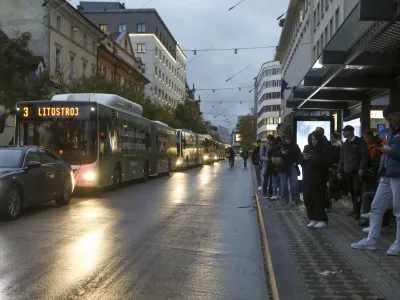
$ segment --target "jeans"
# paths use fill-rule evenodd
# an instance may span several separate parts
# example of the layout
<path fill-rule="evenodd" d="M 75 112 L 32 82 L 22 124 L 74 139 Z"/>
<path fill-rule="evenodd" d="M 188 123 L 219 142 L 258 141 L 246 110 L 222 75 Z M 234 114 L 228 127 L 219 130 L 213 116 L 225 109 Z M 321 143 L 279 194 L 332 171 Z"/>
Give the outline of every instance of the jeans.
<path fill-rule="evenodd" d="M 397 224 L 397 229 L 396 240 L 400 242 L 400 178 L 391 178 L 383 177 L 380 181 L 378 188 L 371 206 L 370 229 L 369 237 L 374 239 L 378 239 L 380 235 L 383 216 L 389 204 L 393 199 L 393 214 L 396 218 Z"/>
<path fill-rule="evenodd" d="M 271 178 L 272 178 L 271 182 L 272 188 L 272 196 L 278 196 L 278 191 L 279 177 L 275 175 L 272 175 Z"/>
<path fill-rule="evenodd" d="M 244 167 L 247 168 L 247 160 L 249 159 L 245 158 L 244 159 Z"/>
<path fill-rule="evenodd" d="M 272 196 L 272 176 L 265 172 L 264 176 L 263 177 L 263 195 L 268 196 Z"/>
<path fill-rule="evenodd" d="M 280 194 L 281 198 L 293 202 L 300 202 L 300 196 L 298 178 L 297 168 L 293 166 L 290 166 L 288 172 L 286 173 L 279 173 L 280 185 Z M 292 195 L 289 195 L 289 185 L 290 187 L 290 194 Z"/>
<path fill-rule="evenodd" d="M 261 185 L 261 165 L 254 165 L 255 169 L 256 176 L 257 180 L 257 186 L 260 187 Z"/>

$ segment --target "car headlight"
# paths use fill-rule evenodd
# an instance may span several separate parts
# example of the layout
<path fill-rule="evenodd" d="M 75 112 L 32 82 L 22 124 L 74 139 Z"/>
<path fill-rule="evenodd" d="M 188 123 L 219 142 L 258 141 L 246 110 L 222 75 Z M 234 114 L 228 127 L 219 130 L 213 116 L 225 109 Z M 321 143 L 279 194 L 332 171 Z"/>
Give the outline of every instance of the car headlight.
<path fill-rule="evenodd" d="M 83 179 L 87 181 L 92 181 L 96 179 L 96 174 L 93 172 L 89 172 L 91 171 L 84 173 L 82 176 Z"/>

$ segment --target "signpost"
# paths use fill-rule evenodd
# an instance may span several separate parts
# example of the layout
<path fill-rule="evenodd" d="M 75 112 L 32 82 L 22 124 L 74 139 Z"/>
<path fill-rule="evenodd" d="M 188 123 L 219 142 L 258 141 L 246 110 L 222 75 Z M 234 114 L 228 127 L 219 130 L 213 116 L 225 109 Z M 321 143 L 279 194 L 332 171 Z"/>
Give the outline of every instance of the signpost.
<path fill-rule="evenodd" d="M 380 138 L 385 139 L 386 139 L 386 124 L 377 124 L 377 133 Z"/>

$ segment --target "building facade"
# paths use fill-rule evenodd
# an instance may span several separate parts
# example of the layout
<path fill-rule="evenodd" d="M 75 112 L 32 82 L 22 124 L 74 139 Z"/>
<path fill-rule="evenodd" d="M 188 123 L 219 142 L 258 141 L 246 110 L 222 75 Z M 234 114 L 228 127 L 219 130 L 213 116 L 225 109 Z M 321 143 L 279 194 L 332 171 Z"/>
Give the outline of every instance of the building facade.
<path fill-rule="evenodd" d="M 99 71 L 103 73 L 107 80 L 114 80 L 118 82 L 122 85 L 129 83 L 137 94 L 144 94 L 145 85 L 149 83 L 149 80 L 143 75 L 143 65 L 135 57 L 128 32 L 124 31 L 125 32 L 118 32 L 108 33 L 106 38 L 102 41 L 100 43 L 98 50 L 98 57 Z"/>
<path fill-rule="evenodd" d="M 220 138 L 222 143 L 226 144 L 231 145 L 232 139 L 228 128 L 221 126 L 217 126 L 217 134 L 218 134 Z"/>
<path fill-rule="evenodd" d="M 267 62 L 262 65 L 257 77 L 256 80 L 254 92 L 257 103 L 255 103 L 256 111 L 255 109 L 257 120 L 257 138 L 265 141 L 268 134 L 276 135 L 277 131 L 276 128 L 281 121 L 280 115 L 281 107 L 281 64 L 277 61 L 270 61 L 272 62 Z"/>
<path fill-rule="evenodd" d="M 2 21 L 2 28 L 8 35 L 12 36 L 17 32 L 29 32 L 33 35 L 30 44 L 30 49 L 36 54 L 42 56 L 50 76 L 52 82 L 59 85 L 67 84 L 70 79 L 74 79 L 84 76 L 90 76 L 96 73 L 97 57 L 97 41 L 105 34 L 95 26 L 77 10 L 65 0 L 55 0 L 50 2 L 46 5 L 42 6 L 42 2 L 33 0 L 16 0 L 9 3 L 0 9 L 0 18 Z"/>
<path fill-rule="evenodd" d="M 185 98 L 186 70 L 186 58 L 175 39 L 155 9 L 127 9 L 124 4 L 113 2 L 93 2 L 81 1 L 80 4 L 84 14 L 103 31 L 129 31 L 131 41 L 134 50 L 135 56 L 141 59 L 144 65 L 144 73 L 151 83 L 145 87 L 145 96 L 150 99 L 153 103 L 164 104 L 174 106 Z"/>
<path fill-rule="evenodd" d="M 296 87 L 300 85 L 308 71 L 317 63 L 324 48 L 330 41 L 356 4 L 359 0 L 291 0 L 288 9 L 288 13 L 282 23 L 282 30 L 276 54 L 276 59 L 280 61 L 282 66 L 282 77 L 288 83 L 289 87 Z M 292 109 L 286 106 L 286 102 L 293 92 L 286 90 L 281 105 L 281 115 L 284 117 L 292 113 Z M 326 112 L 322 111 L 311 114 L 326 114 Z"/>

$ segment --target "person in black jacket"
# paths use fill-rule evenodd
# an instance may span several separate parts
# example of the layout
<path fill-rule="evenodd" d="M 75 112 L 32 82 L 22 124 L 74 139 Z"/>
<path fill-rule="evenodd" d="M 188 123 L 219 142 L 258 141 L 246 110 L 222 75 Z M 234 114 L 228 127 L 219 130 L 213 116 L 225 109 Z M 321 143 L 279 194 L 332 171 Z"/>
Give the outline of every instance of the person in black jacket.
<path fill-rule="evenodd" d="M 294 141 L 292 135 L 286 135 L 285 140 L 282 146 L 283 161 L 281 165 L 277 169 L 279 173 L 280 185 L 280 192 L 282 200 L 291 201 L 296 204 L 301 204 L 300 194 L 299 189 L 298 177 L 300 172 L 298 165 L 301 157 L 301 151 L 298 145 Z M 290 188 L 291 195 L 289 195 L 289 184 Z"/>
<path fill-rule="evenodd" d="M 332 153 L 332 158 L 333 168 L 331 169 L 330 184 L 329 188 L 330 190 L 330 196 L 336 201 L 337 201 L 342 197 L 341 192 L 341 186 L 339 181 L 337 177 L 337 170 L 340 160 L 342 144 L 341 141 L 341 137 L 339 133 L 335 132 L 334 131 L 331 135 Z"/>
<path fill-rule="evenodd" d="M 310 221 L 306 227 L 320 229 L 327 227 L 328 217 L 325 210 L 325 197 L 327 189 L 327 182 L 329 178 L 329 169 L 332 163 L 332 157 L 330 153 L 325 150 L 325 141 L 321 132 L 317 130 L 309 135 L 309 141 L 303 152 L 301 162 L 303 169 L 303 198 L 307 211 L 307 215 Z"/>
<path fill-rule="evenodd" d="M 282 163 L 283 159 L 282 148 L 282 141 L 280 137 L 278 135 L 272 142 L 272 146 L 268 152 L 268 156 L 267 171 L 266 169 L 267 176 L 271 178 L 272 192 L 272 196 L 269 200 L 275 200 L 280 199 L 280 195 L 278 195 L 278 190 L 279 178 L 278 169 Z"/>
<path fill-rule="evenodd" d="M 362 180 L 365 172 L 367 170 L 369 162 L 369 154 L 367 146 L 363 138 L 360 138 L 354 135 L 354 127 L 347 125 L 343 130 L 346 140 L 342 146 L 341 156 L 338 168 L 338 178 L 341 180 L 343 176 L 347 182 L 347 185 L 351 193 L 353 205 L 353 209 L 348 215 L 354 215 L 355 219 L 360 219 L 361 203 L 360 199 L 361 193 Z"/>

